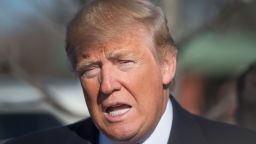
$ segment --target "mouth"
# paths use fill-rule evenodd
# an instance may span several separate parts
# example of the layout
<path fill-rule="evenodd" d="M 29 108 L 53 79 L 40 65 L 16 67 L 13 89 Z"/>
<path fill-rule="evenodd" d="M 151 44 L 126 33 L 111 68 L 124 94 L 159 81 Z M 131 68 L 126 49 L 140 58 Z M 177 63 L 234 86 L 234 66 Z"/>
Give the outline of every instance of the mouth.
<path fill-rule="evenodd" d="M 107 118 L 109 120 L 114 122 L 115 121 L 119 121 L 131 110 L 132 106 L 128 104 L 116 103 L 118 104 L 112 104 L 108 106 L 105 107 L 104 111 L 105 115 Z"/>

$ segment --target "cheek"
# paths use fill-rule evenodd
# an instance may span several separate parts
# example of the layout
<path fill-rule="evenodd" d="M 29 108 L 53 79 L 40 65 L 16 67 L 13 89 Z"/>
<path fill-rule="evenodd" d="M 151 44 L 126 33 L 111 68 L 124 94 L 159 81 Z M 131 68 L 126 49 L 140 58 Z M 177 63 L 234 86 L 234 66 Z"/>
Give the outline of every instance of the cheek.
<path fill-rule="evenodd" d="M 135 98 L 138 102 L 138 103 L 143 105 L 144 104 L 149 105 L 154 104 L 154 103 L 159 95 L 162 95 L 163 88 L 162 83 L 160 72 L 157 71 L 157 69 L 153 70 L 155 68 L 150 69 L 148 68 L 144 68 L 146 69 L 141 69 L 129 75 L 127 79 L 128 79 L 128 86 L 131 93 Z"/>
<path fill-rule="evenodd" d="M 99 85 L 98 82 L 97 82 L 94 80 L 86 80 L 80 79 L 80 80 L 84 94 L 86 101 L 87 102 L 88 102 L 92 103 L 97 102 L 97 98 L 99 89 Z"/>
<path fill-rule="evenodd" d="M 99 85 L 98 83 L 94 81 L 82 80 L 81 79 L 81 83 L 84 93 L 84 95 L 87 107 L 89 111 L 91 116 L 97 121 L 99 121 L 100 117 L 100 108 L 98 103 L 98 99 Z"/>
<path fill-rule="evenodd" d="M 147 67 L 143 69 L 142 69 L 140 73 L 137 74 L 136 79 L 138 80 L 133 80 L 137 82 L 138 87 L 142 89 L 143 90 L 148 91 L 152 91 L 159 90 L 160 87 L 161 89 L 162 83 L 160 71 L 157 68 L 153 67 L 151 68 Z"/>

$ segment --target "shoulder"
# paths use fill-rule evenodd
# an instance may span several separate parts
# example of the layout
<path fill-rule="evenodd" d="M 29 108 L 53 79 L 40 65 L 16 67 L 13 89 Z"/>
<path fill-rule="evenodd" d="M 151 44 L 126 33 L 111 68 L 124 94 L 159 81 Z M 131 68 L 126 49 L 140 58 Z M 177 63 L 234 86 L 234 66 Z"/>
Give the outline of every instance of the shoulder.
<path fill-rule="evenodd" d="M 93 124 L 90 119 L 88 119 L 73 124 L 61 127 L 53 128 L 36 132 L 23 136 L 11 139 L 4 144 L 50 144 L 56 144 L 60 143 L 60 144 L 64 143 L 67 144 L 76 143 L 78 144 L 87 143 L 88 133 L 93 128 L 94 128 Z"/>
<path fill-rule="evenodd" d="M 36 143 L 40 144 L 49 143 L 61 143 L 64 139 L 62 138 L 65 138 L 66 139 L 69 134 L 70 136 L 70 132 L 68 128 L 69 127 L 64 126 L 64 127 L 53 128 L 40 131 L 35 132 L 22 136 L 15 138 L 13 138 L 6 142 L 6 144 L 29 144 Z"/>
<path fill-rule="evenodd" d="M 248 129 L 238 127 L 238 126 L 228 124 L 214 121 L 203 118 L 190 113 L 181 107 L 176 100 L 172 97 L 171 97 L 173 108 L 173 122 L 172 133 L 171 131 L 173 141 L 177 141 L 180 143 L 197 143 L 220 144 L 255 144 L 256 142 L 256 132 L 253 131 Z"/>
<path fill-rule="evenodd" d="M 210 120 L 197 116 L 193 116 L 198 125 L 207 141 L 211 142 L 213 144 L 217 144 L 215 143 L 222 144 L 246 144 L 255 144 L 256 142 L 256 132 L 255 132 L 251 130 L 239 127 L 234 125 L 218 122 Z"/>

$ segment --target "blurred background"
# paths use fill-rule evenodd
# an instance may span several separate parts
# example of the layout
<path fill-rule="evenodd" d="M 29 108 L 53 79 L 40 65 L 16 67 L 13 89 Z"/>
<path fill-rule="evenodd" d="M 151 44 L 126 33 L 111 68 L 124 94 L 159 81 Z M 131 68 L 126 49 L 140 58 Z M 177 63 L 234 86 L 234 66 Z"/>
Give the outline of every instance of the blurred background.
<path fill-rule="evenodd" d="M 256 69 L 253 65 L 256 61 L 256 0 L 152 0 L 152 2 L 162 7 L 166 14 L 171 33 L 179 49 L 178 70 L 173 93 L 178 100 L 188 111 L 211 119 L 235 124 L 252 129 L 256 129 Z M 77 121 L 89 116 L 83 97 L 82 91 L 78 80 L 72 72 L 65 53 L 65 29 L 69 21 L 87 0 L 0 0 L 0 139 L 21 135 L 44 128 L 59 126 Z"/>

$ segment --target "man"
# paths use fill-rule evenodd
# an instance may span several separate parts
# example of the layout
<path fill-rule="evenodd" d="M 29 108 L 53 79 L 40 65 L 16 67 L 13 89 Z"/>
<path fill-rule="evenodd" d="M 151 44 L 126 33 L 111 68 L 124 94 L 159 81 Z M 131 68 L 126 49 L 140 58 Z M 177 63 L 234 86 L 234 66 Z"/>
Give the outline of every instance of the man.
<path fill-rule="evenodd" d="M 13 143 L 26 144 L 32 143 L 41 144 L 93 144 L 97 143 L 104 144 L 114 143 L 115 144 L 135 144 L 139 143 L 148 144 L 185 144 L 187 143 L 204 144 L 208 143 L 217 144 L 255 143 L 254 132 L 239 129 L 231 126 L 208 121 L 190 114 L 181 108 L 169 93 L 168 87 L 174 79 L 176 67 L 176 47 L 170 35 L 167 27 L 165 18 L 160 8 L 156 7 L 146 0 L 95 0 L 84 7 L 72 21 L 68 27 L 67 36 L 67 45 L 66 50 L 75 72 L 78 74 L 85 96 L 85 100 L 91 116 L 89 119 L 65 127 L 48 130 L 19 138 L 7 142 L 7 144 L 15 144 Z"/>

